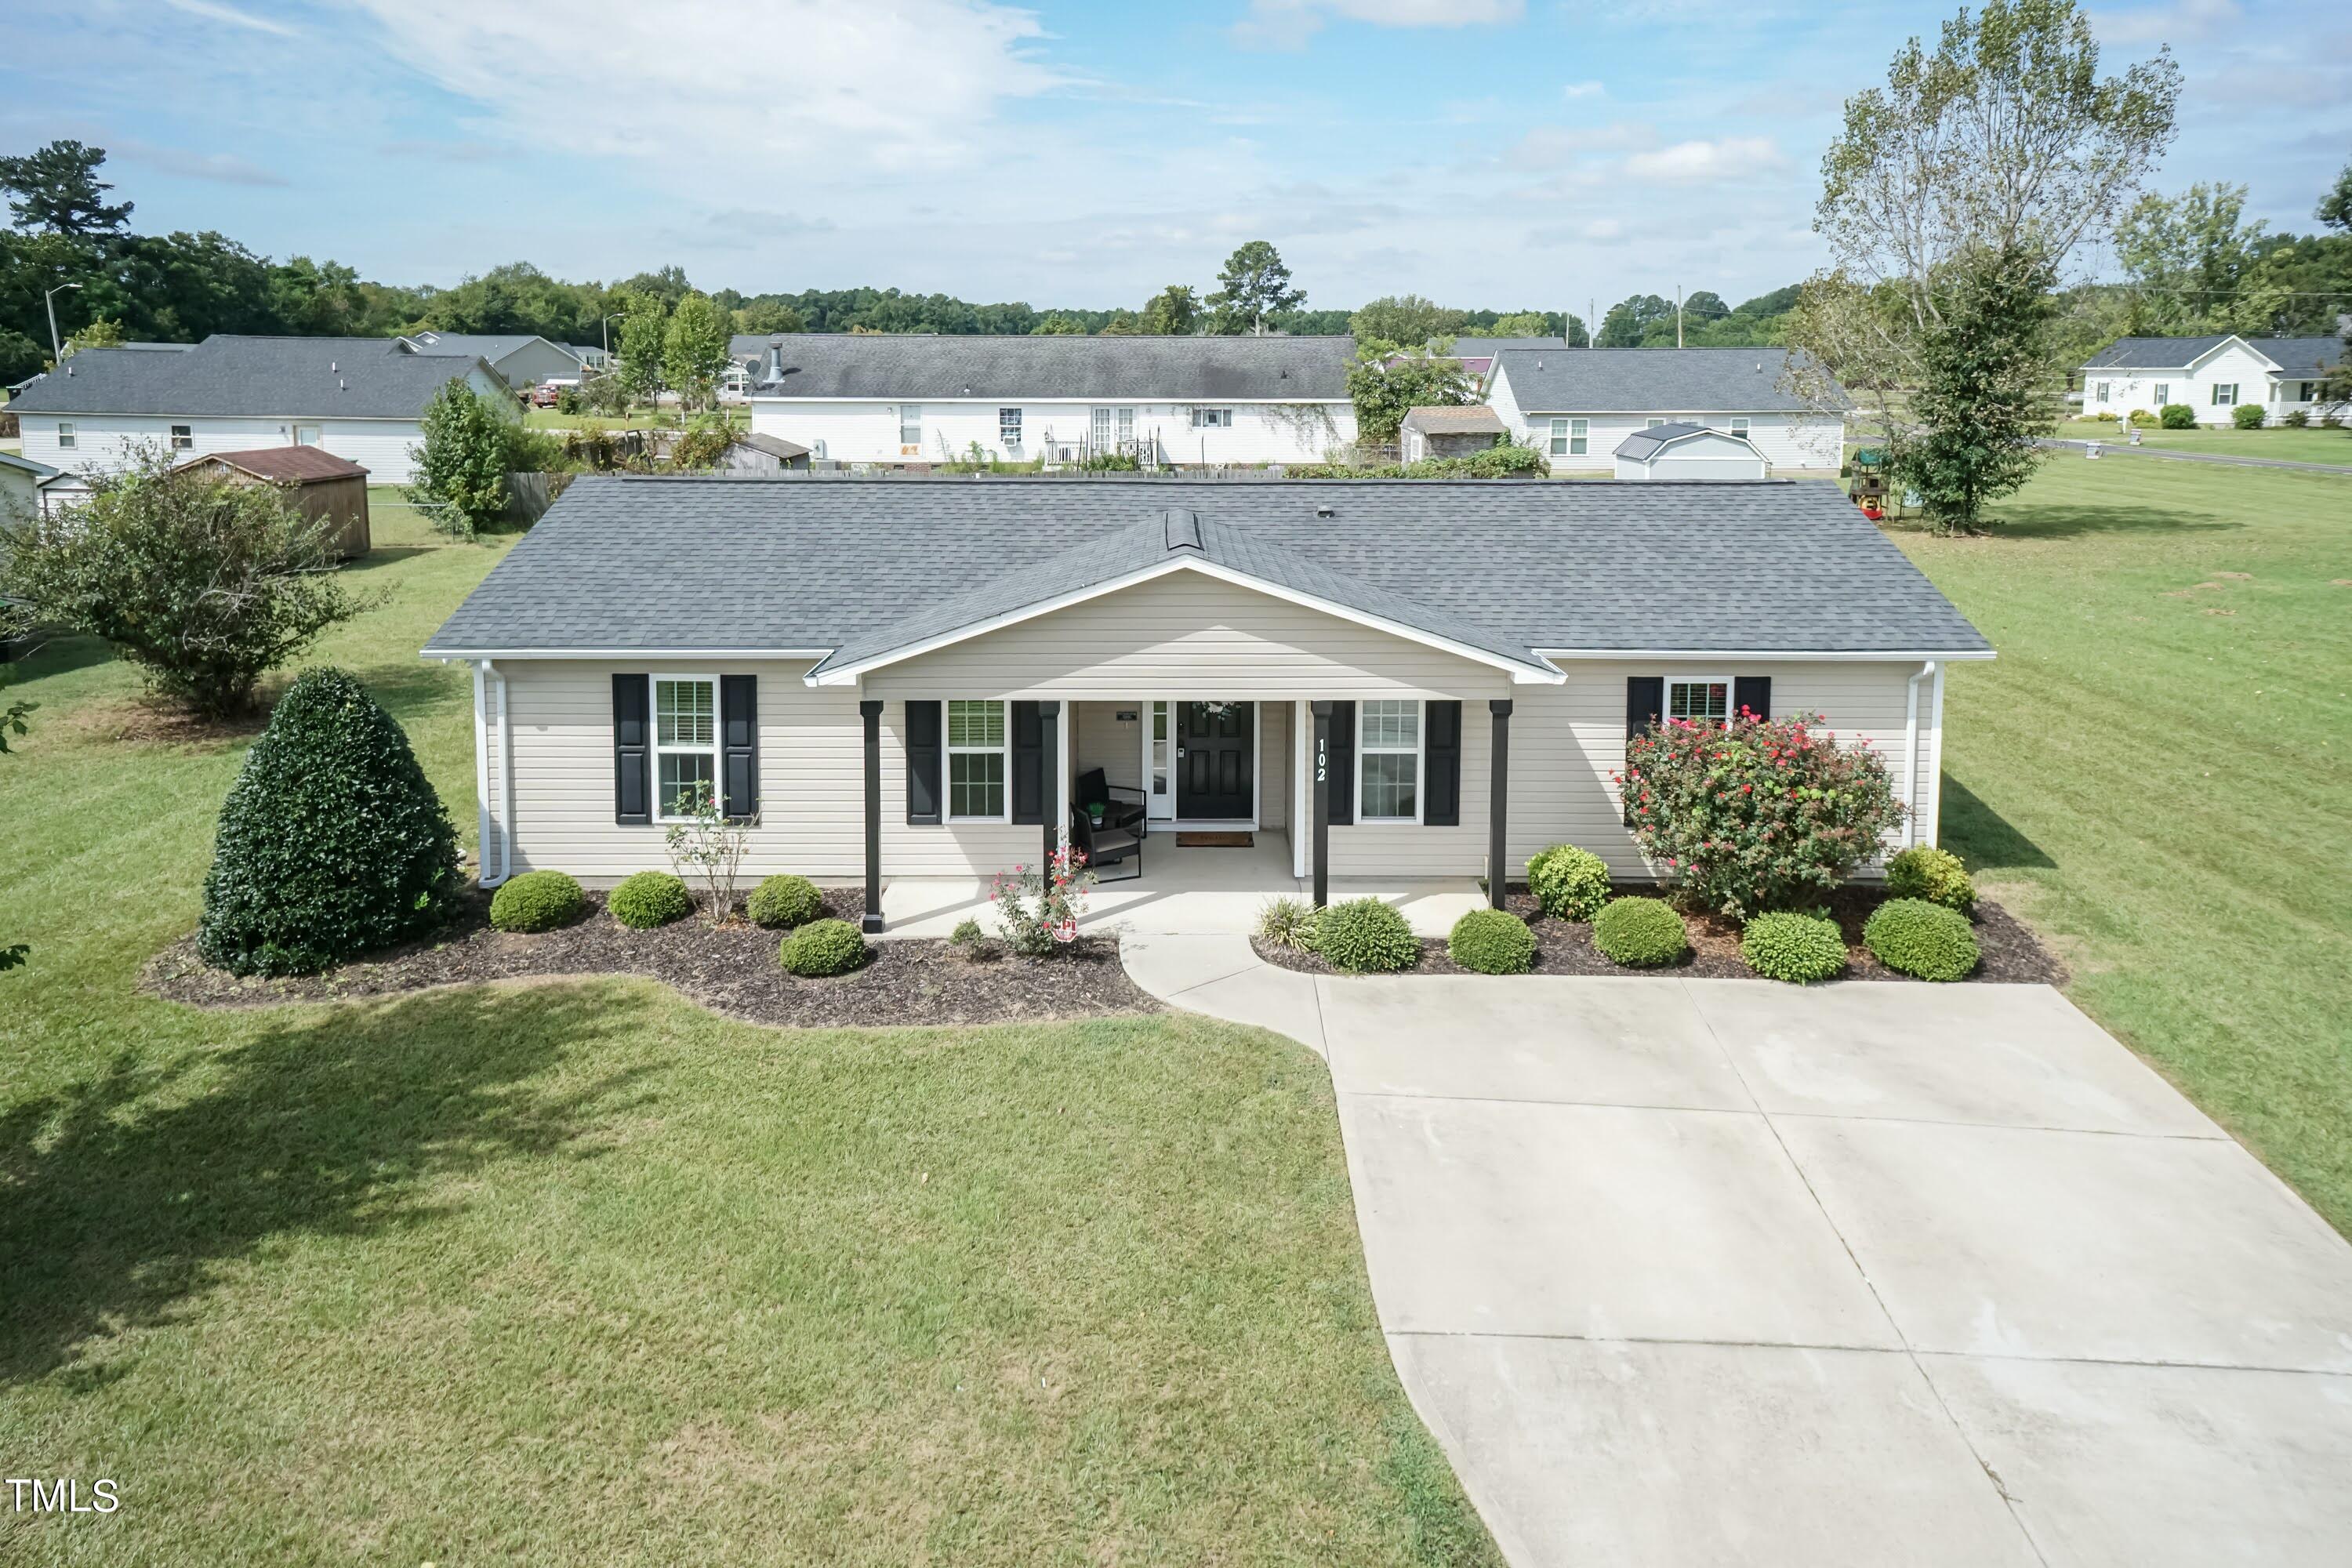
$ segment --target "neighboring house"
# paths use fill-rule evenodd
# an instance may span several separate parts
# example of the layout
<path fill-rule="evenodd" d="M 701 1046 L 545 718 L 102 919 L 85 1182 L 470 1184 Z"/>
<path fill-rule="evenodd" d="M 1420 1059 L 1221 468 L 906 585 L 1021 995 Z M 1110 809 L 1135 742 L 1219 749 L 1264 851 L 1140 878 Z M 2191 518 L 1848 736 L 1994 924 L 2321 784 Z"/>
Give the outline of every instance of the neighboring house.
<path fill-rule="evenodd" d="M 1792 351 L 1775 348 L 1599 349 L 1550 347 L 1507 349 L 1496 353 L 1486 396 L 1514 436 L 1547 453 L 1554 472 L 1612 472 L 1615 450 L 1635 431 L 1679 422 L 1724 431 L 1748 439 L 1777 474 L 1834 474 L 1843 463 L 1844 425 L 1842 414 L 1819 408 L 1788 384 Z"/>
<path fill-rule="evenodd" d="M 1506 349 L 1562 349 L 1568 346 L 1565 339 L 1548 337 L 1514 337 L 1499 338 L 1462 336 L 1452 340 L 1451 356 L 1459 360 L 1475 385 L 1482 390 L 1491 372 L 1494 357 Z"/>
<path fill-rule="evenodd" d="M 408 483 L 425 408 L 446 383 L 463 379 L 515 419 L 520 415 L 505 383 L 478 355 L 436 353 L 398 339 L 254 337 L 216 334 L 174 353 L 136 349 L 84 350 L 26 386 L 10 406 L 20 415 L 24 456 L 67 471 L 120 469 L 144 446 L 189 456 L 280 446 L 316 446 L 363 466 L 378 484 Z"/>
<path fill-rule="evenodd" d="M 1492 448 L 1499 440 L 1507 438 L 1507 431 L 1499 416 L 1486 405 L 1423 406 L 1409 409 L 1399 427 L 1400 459 L 1408 463 L 1432 458 L 1460 457 Z"/>
<path fill-rule="evenodd" d="M 0 452 L 0 524 L 16 518 L 37 516 L 41 512 L 40 489 L 42 482 L 55 476 L 58 470 L 45 464 L 11 453 Z"/>
<path fill-rule="evenodd" d="M 583 362 L 576 351 L 540 336 L 526 334 L 459 334 L 427 330 L 410 334 L 405 340 L 427 353 L 477 355 L 491 366 L 510 389 L 520 391 L 551 381 L 561 384 L 577 383 L 584 374 Z"/>
<path fill-rule="evenodd" d="M 1910 814 L 1894 843 L 1936 839 L 1945 665 L 1993 656 L 1985 637 L 1832 486 L 1781 483 L 1712 486 L 1010 479 L 974 483 L 752 481 L 597 475 L 580 479 L 431 638 L 424 655 L 476 667 L 478 834 L 486 881 L 542 867 L 603 881 L 667 864 L 663 835 L 694 786 L 708 783 L 732 814 L 756 816 L 744 870 L 866 883 L 870 926 L 890 877 L 982 878 L 1036 858 L 1085 774 L 1137 793 L 1150 828 L 1253 829 L 1286 845 L 1297 875 L 1402 879 L 1521 874 L 1529 853 L 1559 841 L 1587 847 L 1625 877 L 1644 876 L 1613 785 L 1628 735 L 1658 719 L 1808 710 L 1885 757 Z"/>
<path fill-rule="evenodd" d="M 1622 480 L 1757 481 L 1769 478 L 1768 464 L 1749 437 L 1685 423 L 1669 423 L 1643 429 L 1626 437 L 1613 454 L 1615 478 Z"/>
<path fill-rule="evenodd" d="M 267 484 L 281 488 L 304 516 L 329 521 L 339 555 L 345 560 L 364 556 L 372 547 L 367 469 L 316 447 L 289 447 L 205 455 L 178 465 L 180 470 L 215 474 L 239 485 Z"/>
<path fill-rule="evenodd" d="M 2347 359 L 2346 343 L 2335 337 L 2267 338 L 2218 336 L 2121 339 L 2095 354 L 2082 368 L 2084 416 L 2112 414 L 2122 419 L 2137 410 L 2156 413 L 2175 403 L 2192 407 L 2200 425 L 2232 425 L 2239 404 L 2263 405 L 2268 424 L 2297 409 L 2315 415 L 2345 410 L 2342 403 L 2323 403 L 2318 396 L 2326 369 Z"/>
<path fill-rule="evenodd" d="M 733 339 L 733 353 L 751 373 L 751 428 L 807 446 L 816 459 L 898 466 L 964 459 L 975 447 L 995 460 L 1076 463 L 1091 453 L 1135 454 L 1147 465 L 1210 466 L 1318 461 L 1355 438 L 1355 416 L 1347 384 L 1354 340 L 1343 337 L 1219 337 L 798 334 Z"/>
<path fill-rule="evenodd" d="M 584 370 L 590 372 L 601 372 L 609 368 L 610 356 L 605 350 L 596 345 L 567 344 L 561 345 L 564 351 L 577 360 Z"/>
<path fill-rule="evenodd" d="M 720 461 L 719 470 L 734 476 L 771 478 L 789 470 L 805 470 L 811 467 L 809 448 L 778 437 L 753 433 L 738 436 Z"/>

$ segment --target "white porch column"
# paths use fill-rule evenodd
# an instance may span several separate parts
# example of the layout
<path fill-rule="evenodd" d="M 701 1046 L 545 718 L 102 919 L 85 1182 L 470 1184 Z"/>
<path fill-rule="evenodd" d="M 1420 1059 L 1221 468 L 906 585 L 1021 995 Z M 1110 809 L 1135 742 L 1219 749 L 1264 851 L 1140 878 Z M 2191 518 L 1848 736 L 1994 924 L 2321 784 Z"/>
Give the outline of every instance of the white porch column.
<path fill-rule="evenodd" d="M 1308 874 L 1308 839 L 1311 829 L 1312 795 L 1311 766 L 1313 721 L 1309 703 L 1304 699 L 1293 702 L 1292 728 L 1294 754 L 1292 767 L 1294 802 L 1289 816 L 1289 836 L 1293 849 L 1294 877 L 1303 881 Z"/>

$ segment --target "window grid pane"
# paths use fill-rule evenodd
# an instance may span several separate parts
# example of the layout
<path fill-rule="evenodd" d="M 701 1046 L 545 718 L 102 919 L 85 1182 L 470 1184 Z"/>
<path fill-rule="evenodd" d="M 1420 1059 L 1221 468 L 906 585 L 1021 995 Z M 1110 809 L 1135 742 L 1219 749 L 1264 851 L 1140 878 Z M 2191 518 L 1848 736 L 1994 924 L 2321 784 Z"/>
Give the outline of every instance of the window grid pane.
<path fill-rule="evenodd" d="M 699 793 L 715 788 L 715 773 L 712 757 L 707 752 L 662 752 L 659 772 L 659 816 L 678 817 L 690 812 Z"/>
<path fill-rule="evenodd" d="M 997 749 L 1004 744 L 1004 704 L 997 700 L 958 700 L 949 703 L 949 744 L 950 748 Z"/>
<path fill-rule="evenodd" d="M 1678 681 L 1668 684 L 1668 718 L 1722 725 L 1727 722 L 1729 694 L 1727 682 L 1707 682 Z"/>
<path fill-rule="evenodd" d="M 1419 744 L 1420 710 L 1418 702 L 1407 701 L 1368 701 L 1362 707 L 1363 745 L 1366 750 L 1416 750 Z"/>
<path fill-rule="evenodd" d="M 715 693 L 711 682 L 657 680 L 656 684 L 657 744 L 664 746 L 709 746 L 715 743 Z"/>
<path fill-rule="evenodd" d="M 1363 757 L 1362 812 L 1368 819 L 1412 818 L 1416 813 L 1417 756 L 1411 752 L 1369 753 Z"/>
<path fill-rule="evenodd" d="M 995 817 L 1004 816 L 1004 758 L 1000 752 L 972 752 L 952 754 L 950 759 L 950 815 L 958 817 Z"/>

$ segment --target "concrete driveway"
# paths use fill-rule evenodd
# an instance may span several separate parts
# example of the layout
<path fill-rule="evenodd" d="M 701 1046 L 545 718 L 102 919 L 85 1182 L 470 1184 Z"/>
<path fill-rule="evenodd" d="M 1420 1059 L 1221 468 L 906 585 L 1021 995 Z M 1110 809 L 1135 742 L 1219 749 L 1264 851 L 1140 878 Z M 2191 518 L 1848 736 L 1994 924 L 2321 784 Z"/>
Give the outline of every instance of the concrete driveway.
<path fill-rule="evenodd" d="M 1413 979 L 1313 981 L 1312 1004 L 1331 1063 L 1375 1298 L 1404 1383 L 1514 1563 L 1773 1565 L 2327 1564 L 2352 1563 L 2352 1246 L 2137 1058 L 2046 987 L 1850 984 L 1804 990 L 1753 981 Z"/>

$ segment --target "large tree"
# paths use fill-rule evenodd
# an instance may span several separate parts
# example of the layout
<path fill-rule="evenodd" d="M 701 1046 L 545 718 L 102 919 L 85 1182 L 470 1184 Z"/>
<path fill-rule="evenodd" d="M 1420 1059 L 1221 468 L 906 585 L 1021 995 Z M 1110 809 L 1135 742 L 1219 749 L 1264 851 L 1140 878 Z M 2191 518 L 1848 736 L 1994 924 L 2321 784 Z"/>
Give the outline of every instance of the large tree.
<path fill-rule="evenodd" d="M 1625 347 L 1641 346 L 1649 329 L 1664 323 L 1669 343 L 1675 310 L 1672 303 L 1654 293 L 1633 296 L 1612 307 L 1605 315 L 1596 342 L 1601 347 Z"/>
<path fill-rule="evenodd" d="M 2149 192 L 2125 213 L 2115 233 L 2116 254 L 2132 285 L 2130 328 L 2147 335 L 2177 335 L 2215 331 L 2267 333 L 2284 301 L 2283 289 L 2256 281 L 2259 247 L 2266 225 L 2243 220 L 2246 186 L 2200 183 L 2175 198 Z"/>
<path fill-rule="evenodd" d="M 1221 334 L 1265 333 L 1276 317 L 1305 306 L 1307 296 L 1303 289 L 1292 288 L 1292 274 L 1271 242 L 1256 239 L 1241 245 L 1229 258 L 1218 278 L 1221 288 L 1206 299 L 1211 311 L 1210 331 Z"/>
<path fill-rule="evenodd" d="M 19 226 L 73 236 L 102 234 L 121 229 L 132 209 L 131 202 L 106 203 L 101 197 L 114 186 L 97 178 L 97 171 L 106 159 L 105 152 L 68 139 L 51 142 L 26 155 L 0 157 L 0 189 L 8 192 L 11 215 Z"/>
<path fill-rule="evenodd" d="M 2352 233 L 2352 162 L 2347 162 L 2332 188 L 2324 195 L 2315 209 L 2315 216 L 2326 226 L 2346 233 Z"/>
<path fill-rule="evenodd" d="M 621 320 L 616 345 L 618 363 L 616 374 L 620 385 L 632 399 L 650 402 L 663 386 L 663 363 L 667 334 L 667 311 L 660 295 L 627 293 L 616 301 Z"/>
<path fill-rule="evenodd" d="M 1943 264 L 1937 316 L 1920 338 L 1921 380 L 1912 395 L 1915 421 L 1897 430 L 1888 451 L 1890 476 L 1921 496 L 1924 511 L 1938 532 L 1979 532 L 1987 502 L 2015 490 L 2030 478 L 2040 458 L 2038 441 L 2053 428 L 2060 411 L 2059 386 L 2049 374 L 2051 331 L 2059 311 L 2053 264 L 2037 248 L 2002 253 L 1972 248 Z"/>
<path fill-rule="evenodd" d="M 1916 433 L 1924 412 L 1905 410 L 1904 392 L 1925 384 L 1945 313 L 1990 266 L 2018 268 L 2018 279 L 2060 279 L 2086 242 L 2107 236 L 2171 141 L 2180 74 L 2168 49 L 2116 76 L 2102 77 L 2092 26 L 2070 0 L 1991 0 L 1979 13 L 1964 10 L 1946 24 L 1932 53 L 1915 37 L 1895 55 L 1885 84 L 1847 100 L 1843 130 L 1825 153 L 1815 222 L 1834 264 L 1809 280 L 1786 340 L 1811 353 L 1792 357 L 1791 382 L 1825 405 L 1843 405 L 1833 378 L 1868 395 L 1867 420 L 1881 443 Z M 2046 356 L 2035 374 L 2054 393 L 2064 374 L 2045 324 L 2027 340 L 1983 349 L 2016 374 L 2016 353 L 2029 347 Z M 2022 331 L 2027 324 L 2014 312 L 1980 311 L 1981 329 Z M 1937 418 L 1967 418 L 1958 398 L 1939 398 Z M 1976 509 L 1993 493 L 1976 491 Z"/>
<path fill-rule="evenodd" d="M 1459 359 L 1431 353 L 1424 343 L 1400 344 L 1377 338 L 1358 341 L 1358 357 L 1349 372 L 1349 385 L 1360 442 L 1384 446 L 1396 441 L 1402 419 L 1413 407 L 1467 404 L 1474 396 L 1471 384 Z"/>
<path fill-rule="evenodd" d="M 678 300 L 669 318 L 663 338 L 663 374 L 671 388 L 678 392 L 684 407 L 704 408 L 715 405 L 718 379 L 725 373 L 730 360 L 730 324 L 709 296 L 691 290 Z"/>
<path fill-rule="evenodd" d="M 1439 338 L 1459 334 L 1465 320 L 1465 311 L 1443 307 L 1418 294 L 1381 297 L 1359 309 L 1350 318 L 1350 332 L 1360 340 L 1378 339 L 1402 344 L 1429 345 Z"/>
<path fill-rule="evenodd" d="M 1197 330 L 1200 306 L 1192 287 L 1172 283 L 1146 302 L 1140 313 L 1139 331 L 1150 335 L 1190 335 Z"/>

